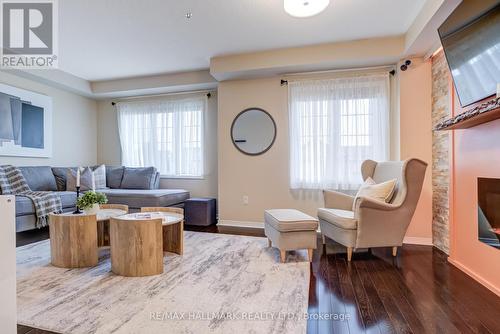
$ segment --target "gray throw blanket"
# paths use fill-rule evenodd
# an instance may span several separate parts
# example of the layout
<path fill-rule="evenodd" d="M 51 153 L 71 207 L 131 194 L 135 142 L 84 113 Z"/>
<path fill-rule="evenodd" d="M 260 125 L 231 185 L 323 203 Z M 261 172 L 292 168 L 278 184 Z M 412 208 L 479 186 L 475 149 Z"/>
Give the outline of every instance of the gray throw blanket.
<path fill-rule="evenodd" d="M 5 165 L 0 167 L 0 188 L 3 195 L 12 195 L 28 197 L 34 204 L 37 218 L 36 227 L 40 228 L 48 225 L 48 216 L 52 213 L 62 213 L 62 206 L 60 197 L 56 194 L 52 192 L 40 191 L 32 191 L 27 184 L 26 180 L 18 168 L 10 165 Z"/>

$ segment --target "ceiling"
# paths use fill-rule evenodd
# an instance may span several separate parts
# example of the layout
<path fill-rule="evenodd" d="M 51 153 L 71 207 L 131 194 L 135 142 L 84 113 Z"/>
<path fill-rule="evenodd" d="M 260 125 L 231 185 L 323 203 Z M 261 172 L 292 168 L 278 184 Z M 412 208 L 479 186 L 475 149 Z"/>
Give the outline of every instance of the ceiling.
<path fill-rule="evenodd" d="M 59 69 L 89 81 L 94 81 L 205 69 L 209 67 L 211 57 L 255 51 L 405 34 L 424 4 L 426 0 L 331 0 L 330 5 L 324 12 L 314 17 L 301 19 L 291 17 L 284 12 L 282 0 L 122 0 L 73 0 L 59 2 Z M 185 18 L 188 12 L 192 13 L 192 19 Z"/>

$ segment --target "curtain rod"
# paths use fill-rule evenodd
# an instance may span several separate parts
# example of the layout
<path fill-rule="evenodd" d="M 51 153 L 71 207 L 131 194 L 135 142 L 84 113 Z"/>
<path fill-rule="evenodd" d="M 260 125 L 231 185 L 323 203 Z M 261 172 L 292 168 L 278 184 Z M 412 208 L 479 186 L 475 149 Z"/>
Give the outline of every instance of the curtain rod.
<path fill-rule="evenodd" d="M 114 106 L 118 102 L 129 100 L 139 99 L 150 98 L 166 96 L 184 95 L 193 94 L 197 94 L 206 93 L 208 99 L 209 97 L 210 99 L 212 91 L 213 92 L 217 90 L 205 90 L 191 91 L 177 92 L 158 94 L 147 95 L 137 96 L 126 97 L 117 99 L 117 102 L 113 101 L 110 103 Z"/>
<path fill-rule="evenodd" d="M 383 65 L 385 66 L 363 67 L 359 68 L 337 69 L 333 70 L 315 71 L 308 72 L 288 73 L 283 75 L 283 77 L 287 78 L 288 77 L 307 75 L 324 74 L 332 73 L 353 72 L 367 70 L 380 70 L 385 69 L 389 70 L 389 73 L 394 76 L 396 72 L 395 67 L 396 66 L 390 65 Z M 286 85 L 288 84 L 288 80 L 282 79 L 281 80 L 281 86 Z"/>

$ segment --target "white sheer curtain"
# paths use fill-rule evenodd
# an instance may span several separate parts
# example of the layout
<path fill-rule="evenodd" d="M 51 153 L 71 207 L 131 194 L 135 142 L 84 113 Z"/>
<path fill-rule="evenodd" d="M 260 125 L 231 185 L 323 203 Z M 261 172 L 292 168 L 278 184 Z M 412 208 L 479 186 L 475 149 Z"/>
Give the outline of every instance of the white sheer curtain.
<path fill-rule="evenodd" d="M 204 133 L 204 114 L 206 107 L 206 96 L 195 96 L 186 98 L 171 97 L 158 100 L 131 102 L 121 102 L 117 103 L 119 131 L 122 151 L 122 165 L 136 167 L 153 166 L 157 168 L 162 176 L 173 177 L 202 177 L 204 172 L 204 145 L 203 141 Z"/>
<path fill-rule="evenodd" d="M 288 85 L 289 93 L 290 174 L 290 185 L 292 189 L 323 189 L 356 190 L 362 182 L 360 170 L 361 163 L 366 159 L 387 160 L 389 155 L 389 119 L 390 101 L 389 74 L 375 74 L 371 75 L 323 80 L 299 81 L 290 81 Z"/>

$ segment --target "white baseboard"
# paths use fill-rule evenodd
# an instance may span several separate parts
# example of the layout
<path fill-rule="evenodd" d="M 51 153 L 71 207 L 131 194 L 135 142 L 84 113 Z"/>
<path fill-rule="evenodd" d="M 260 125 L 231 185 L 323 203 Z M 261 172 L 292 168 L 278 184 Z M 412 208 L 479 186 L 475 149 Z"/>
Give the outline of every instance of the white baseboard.
<path fill-rule="evenodd" d="M 432 239 L 433 238 L 417 237 L 405 237 L 403 241 L 404 244 L 425 245 L 428 246 L 433 246 Z"/>
<path fill-rule="evenodd" d="M 461 263 L 448 257 L 448 262 L 467 274 L 491 291 L 500 297 L 500 290 L 499 288 L 495 286 L 487 280 L 480 276 L 475 273 Z"/>
<path fill-rule="evenodd" d="M 217 225 L 219 226 L 238 227 L 251 228 L 260 229 L 264 229 L 264 222 L 241 221 L 231 220 L 219 220 Z M 319 234 L 320 232 L 319 225 L 317 231 Z"/>
<path fill-rule="evenodd" d="M 242 227 L 249 228 L 264 229 L 264 223 L 262 222 L 242 221 L 230 220 L 219 220 L 217 224 L 219 226 L 223 226 Z"/>

